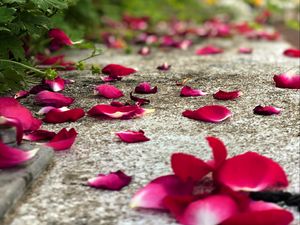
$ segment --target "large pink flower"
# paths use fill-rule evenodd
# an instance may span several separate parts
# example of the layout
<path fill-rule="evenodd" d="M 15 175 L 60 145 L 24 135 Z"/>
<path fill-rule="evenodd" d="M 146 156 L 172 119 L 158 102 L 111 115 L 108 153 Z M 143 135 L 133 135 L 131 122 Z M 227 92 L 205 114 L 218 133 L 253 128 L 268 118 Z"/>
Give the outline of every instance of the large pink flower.
<path fill-rule="evenodd" d="M 64 94 L 58 93 L 56 93 L 48 91 L 45 90 L 38 93 L 35 97 L 36 102 L 41 105 L 51 106 L 58 107 L 68 106 L 73 103 L 74 99 L 63 95 Z"/>
<path fill-rule="evenodd" d="M 69 131 L 65 128 L 64 128 L 58 132 L 50 141 L 45 144 L 57 151 L 65 150 L 71 148 L 71 147 L 75 141 L 77 134 L 76 130 L 73 128 L 72 127 Z"/>
<path fill-rule="evenodd" d="M 140 130 L 138 131 L 126 130 L 128 131 L 124 131 L 116 132 L 116 135 L 124 142 L 129 143 L 133 143 L 149 141 L 151 139 L 147 138 L 144 134 L 144 131 Z"/>
<path fill-rule="evenodd" d="M 119 170 L 115 172 L 112 172 L 106 175 L 104 174 L 99 174 L 97 177 L 89 179 L 88 181 L 88 185 L 91 187 L 101 189 L 114 190 L 118 191 L 122 189 L 123 187 L 127 186 L 131 182 L 132 178 L 131 176 L 127 176 L 125 173 L 120 170 Z"/>
<path fill-rule="evenodd" d="M 193 111 L 191 110 L 187 110 L 182 113 L 182 115 L 191 119 L 200 120 L 200 121 L 216 123 L 221 122 L 226 119 L 230 117 L 232 114 L 230 110 L 224 106 L 218 105 L 207 105 L 209 106 L 205 106 Z"/>
<path fill-rule="evenodd" d="M 279 75 L 275 75 L 273 78 L 275 82 L 276 87 L 282 88 L 295 89 L 300 89 L 300 74 L 281 74 Z"/>
<path fill-rule="evenodd" d="M 95 87 L 95 94 L 97 94 L 106 98 L 111 99 L 116 99 L 121 97 L 124 96 L 123 92 L 114 86 L 112 85 L 103 84 Z"/>
<path fill-rule="evenodd" d="M 24 164 L 25 163 L 36 155 L 37 151 L 38 150 L 24 151 L 20 149 L 14 148 L 4 144 L 0 139 L 0 169 L 4 169 L 13 167 Z"/>

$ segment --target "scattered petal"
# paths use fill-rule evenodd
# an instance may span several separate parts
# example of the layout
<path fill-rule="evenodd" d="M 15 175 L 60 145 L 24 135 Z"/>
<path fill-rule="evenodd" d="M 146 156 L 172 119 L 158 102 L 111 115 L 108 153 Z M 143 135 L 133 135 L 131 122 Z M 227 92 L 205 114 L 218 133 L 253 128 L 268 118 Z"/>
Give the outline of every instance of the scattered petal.
<path fill-rule="evenodd" d="M 42 91 L 46 90 L 51 91 L 51 89 L 49 85 L 44 83 L 40 84 L 39 84 L 32 87 L 29 91 L 30 94 L 36 94 Z"/>
<path fill-rule="evenodd" d="M 213 168 L 216 170 L 217 169 L 221 166 L 226 159 L 227 157 L 227 151 L 226 147 L 223 143 L 222 141 L 217 138 L 213 137 L 207 137 L 206 140 L 207 140 L 209 145 L 212 150 L 213 154 L 213 160 L 206 163 L 208 164 Z"/>
<path fill-rule="evenodd" d="M 65 82 L 63 78 L 62 80 L 62 78 L 58 76 L 59 77 L 57 77 L 53 80 L 44 80 L 44 84 L 45 84 L 49 85 L 50 89 L 55 92 L 61 91 L 64 90 L 65 86 Z"/>
<path fill-rule="evenodd" d="M 133 208 L 138 208 L 161 209 L 166 209 L 163 199 L 167 196 L 174 196 L 191 195 L 194 186 L 190 183 L 183 183 L 177 176 L 173 175 L 165 175 L 167 176 L 162 176 L 155 179 L 142 188 L 135 194 L 131 200 L 130 206 Z"/>
<path fill-rule="evenodd" d="M 50 46 L 50 50 L 52 51 L 56 51 L 60 49 L 65 46 L 69 46 L 73 44 L 70 38 L 61 30 L 57 28 L 53 28 L 55 29 L 51 29 L 48 33 L 49 38 L 51 39 Z"/>
<path fill-rule="evenodd" d="M 57 109 L 61 111 L 66 111 L 70 109 L 66 107 L 57 108 L 52 106 L 46 106 L 44 107 L 43 107 L 39 110 L 37 114 L 39 115 L 43 115 L 47 113 L 53 109 Z"/>
<path fill-rule="evenodd" d="M 150 48 L 147 46 L 145 46 L 141 48 L 138 52 L 138 54 L 142 55 L 143 56 L 149 55 L 151 52 Z"/>
<path fill-rule="evenodd" d="M 251 54 L 253 50 L 250 48 L 240 47 L 242 48 L 239 48 L 238 52 L 242 54 Z"/>
<path fill-rule="evenodd" d="M 180 96 L 185 97 L 199 96 L 203 96 L 207 94 L 208 93 L 206 93 L 199 89 L 194 89 L 189 86 L 185 86 L 181 89 Z"/>
<path fill-rule="evenodd" d="M 283 53 L 284 55 L 289 57 L 298 58 L 300 57 L 300 49 L 296 49 L 290 48 L 288 49 L 286 49 Z"/>
<path fill-rule="evenodd" d="M 151 139 L 147 138 L 144 134 L 144 131 L 140 130 L 138 131 L 126 130 L 128 131 L 124 131 L 116 132 L 116 135 L 124 142 L 129 143 L 133 143 L 149 141 Z"/>
<path fill-rule="evenodd" d="M 109 75 L 109 77 L 113 79 L 117 79 L 118 77 L 122 77 L 127 76 L 136 72 L 138 71 L 132 68 L 131 68 L 116 64 L 109 64 L 102 69 L 102 73 L 108 75 Z"/>
<path fill-rule="evenodd" d="M 30 133 L 26 134 L 23 135 L 23 139 L 25 140 L 32 141 L 49 140 L 53 138 L 56 134 L 57 133 L 46 130 L 37 130 Z"/>
<path fill-rule="evenodd" d="M 70 122 L 74 122 L 78 120 L 84 116 L 85 114 L 84 110 L 82 108 L 78 108 L 70 109 L 65 111 L 58 109 L 55 108 L 46 113 L 44 118 L 43 119 L 44 122 L 51 123 L 59 123 Z"/>
<path fill-rule="evenodd" d="M 220 90 L 214 94 L 213 95 L 214 98 L 220 100 L 233 100 L 240 97 L 242 94 L 239 90 L 227 92 L 225 91 Z"/>
<path fill-rule="evenodd" d="M 13 167 L 21 165 L 25 163 L 31 159 L 35 156 L 38 150 L 24 151 L 20 149 L 14 148 L 4 144 L 0 139 L 0 169 L 4 169 Z"/>
<path fill-rule="evenodd" d="M 25 97 L 29 96 L 30 93 L 28 91 L 22 90 L 18 92 L 17 92 L 14 97 L 16 99 L 27 98 Z"/>
<path fill-rule="evenodd" d="M 276 87 L 282 88 L 295 89 L 300 89 L 300 74 L 281 74 L 279 75 L 275 75 L 273 78 L 275 82 Z"/>
<path fill-rule="evenodd" d="M 142 105 L 149 104 L 150 102 L 150 100 L 144 98 L 140 98 L 136 96 L 133 96 L 132 92 L 130 92 L 130 99 L 136 102 L 136 105 L 140 106 Z"/>
<path fill-rule="evenodd" d="M 112 85 L 103 84 L 101 85 L 96 86 L 95 91 L 95 93 L 106 98 L 111 99 L 116 99 L 121 97 L 124 96 L 123 92 L 114 86 Z"/>
<path fill-rule="evenodd" d="M 150 83 L 146 82 L 143 82 L 139 84 L 135 87 L 135 93 L 144 94 L 152 94 L 157 93 L 157 86 L 156 86 L 152 88 Z"/>
<path fill-rule="evenodd" d="M 77 134 L 77 133 L 74 128 L 71 128 L 69 131 L 65 128 L 64 128 L 58 132 L 54 137 L 53 139 L 46 143 L 46 146 L 48 146 L 52 148 L 57 151 L 65 150 L 71 148 L 71 147 L 75 141 Z"/>
<path fill-rule="evenodd" d="M 282 110 L 282 109 L 272 106 L 263 106 L 260 105 L 256 106 L 253 110 L 254 114 L 263 115 L 269 115 L 280 114 Z"/>
<path fill-rule="evenodd" d="M 58 107 L 68 106 L 73 103 L 74 99 L 69 97 L 67 97 L 60 93 L 56 93 L 48 91 L 45 90 L 38 93 L 35 97 L 36 102 L 41 105 L 51 106 Z"/>
<path fill-rule="evenodd" d="M 171 68 L 171 64 L 170 66 L 169 64 L 165 62 L 166 63 L 164 63 L 156 68 L 159 70 L 166 71 L 170 69 Z"/>
<path fill-rule="evenodd" d="M 100 189 L 113 190 L 120 191 L 123 187 L 128 186 L 132 179 L 132 177 L 130 176 L 128 176 L 120 170 L 117 170 L 119 171 L 109 173 L 108 175 L 103 174 L 99 174 L 97 177 L 89 179 L 88 181 L 88 185 L 91 187 Z"/>
<path fill-rule="evenodd" d="M 268 188 L 277 187 L 286 187 L 288 183 L 287 177 L 284 171 L 279 164 L 275 162 L 271 159 L 254 152 L 246 152 L 248 153 L 241 154 L 226 160 L 219 169 L 217 176 L 217 180 L 222 184 L 230 188 L 235 191 L 260 191 Z"/>
<path fill-rule="evenodd" d="M 214 46 L 209 45 L 204 47 L 203 47 L 197 50 L 196 49 L 196 54 L 199 55 L 207 55 L 216 54 L 223 53 L 223 50 L 219 48 Z"/>
<path fill-rule="evenodd" d="M 207 105 L 209 106 L 205 106 L 193 111 L 191 110 L 187 110 L 182 113 L 182 115 L 191 119 L 200 120 L 205 122 L 209 122 L 216 123 L 221 122 L 225 120 L 231 116 L 232 114 L 230 110 L 224 106 L 218 105 Z"/>

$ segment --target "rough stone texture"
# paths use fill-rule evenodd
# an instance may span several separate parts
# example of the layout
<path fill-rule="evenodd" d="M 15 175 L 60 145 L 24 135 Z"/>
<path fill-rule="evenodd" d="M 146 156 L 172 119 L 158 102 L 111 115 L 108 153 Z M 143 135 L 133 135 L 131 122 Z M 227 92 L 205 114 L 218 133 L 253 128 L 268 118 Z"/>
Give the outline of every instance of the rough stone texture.
<path fill-rule="evenodd" d="M 38 148 L 39 150 L 35 157 L 29 162 L 21 167 L 9 169 L 1 170 L 0 168 L 0 191 L 1 195 L 0 202 L 0 221 L 8 211 L 13 208 L 13 207 L 17 202 L 24 194 L 33 181 L 42 173 L 49 164 L 53 156 L 53 151 L 52 149 L 31 144 L 24 144 L 18 147 L 21 149 L 30 150 Z"/>
<path fill-rule="evenodd" d="M 2 140 L 2 142 L 7 144 L 16 143 L 16 129 L 13 127 L 1 127 L 0 130 L 0 140 Z"/>
<path fill-rule="evenodd" d="M 273 75 L 299 66 L 299 60 L 282 56 L 283 50 L 289 46 L 283 42 L 245 42 L 241 40 L 215 41 L 226 50 L 224 54 L 209 56 L 196 56 L 193 49 L 186 51 L 173 50 L 165 52 L 153 50 L 151 56 L 126 55 L 116 51 L 108 50 L 102 55 L 88 62 L 103 65 L 110 63 L 117 63 L 138 68 L 140 72 L 114 84 L 126 94 L 120 101 L 128 100 L 129 93 L 140 81 L 148 81 L 159 87 L 158 94 L 143 96 L 151 99 L 151 104 L 146 108 L 155 108 L 155 112 L 139 119 L 129 120 L 98 120 L 94 118 L 86 117 L 75 123 L 52 125 L 45 125 L 44 128 L 57 131 L 64 127 L 75 127 L 79 134 L 76 144 L 68 151 L 56 153 L 55 166 L 42 178 L 22 204 L 6 223 L 13 225 L 82 225 L 86 224 L 91 225 L 139 225 L 176 224 L 175 220 L 163 213 L 143 210 L 137 211 L 128 207 L 130 199 L 137 190 L 154 178 L 171 172 L 169 159 L 173 152 L 184 152 L 193 154 L 205 159 L 210 158 L 210 151 L 205 140 L 205 136 L 212 135 L 218 137 L 224 141 L 231 156 L 251 150 L 268 156 L 279 162 L 287 172 L 290 182 L 289 191 L 299 192 L 299 124 L 299 91 L 276 88 L 273 82 Z M 96 104 L 111 102 L 108 100 L 93 96 L 93 87 L 101 83 L 99 76 L 83 70 L 83 72 L 70 72 L 68 76 L 77 82 L 69 86 L 64 93 L 77 99 L 72 107 L 83 107 L 86 111 Z M 121 169 L 134 177 L 133 182 L 120 192 L 96 190 L 83 185 L 87 179 L 99 173 L 105 173 Z M 207 123 L 191 120 L 180 115 L 186 109 L 195 109 L 208 104 L 222 104 L 231 109 L 234 114 L 230 119 L 219 124 Z M 137 144 L 128 144 L 119 142 L 113 132 L 127 129 L 137 130 L 142 128 L 151 141 Z M 180 88 L 174 83 L 185 78 L 191 78 L 188 84 L 195 88 L 200 88 L 210 94 L 202 97 L 188 98 L 179 97 Z M 252 109 L 259 104 L 273 105 L 285 109 L 280 116 L 266 116 L 253 115 Z M 212 94 L 220 89 L 229 90 L 240 89 L 244 95 L 236 101 L 220 101 L 213 99 Z M 236 50 L 240 46 L 254 47 L 253 55 L 239 55 Z M 156 67 L 166 61 L 173 66 L 169 72 L 158 72 Z M 70 52 L 70 59 L 83 58 L 86 52 Z M 31 98 L 23 100 L 36 111 L 40 108 L 33 105 Z"/>

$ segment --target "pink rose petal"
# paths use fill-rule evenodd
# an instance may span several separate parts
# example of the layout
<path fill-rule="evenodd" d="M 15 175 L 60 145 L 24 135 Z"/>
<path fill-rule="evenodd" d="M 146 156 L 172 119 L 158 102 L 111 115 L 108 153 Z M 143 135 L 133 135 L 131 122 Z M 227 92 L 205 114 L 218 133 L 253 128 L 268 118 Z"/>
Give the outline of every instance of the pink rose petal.
<path fill-rule="evenodd" d="M 14 148 L 4 144 L 0 139 L 0 169 L 4 169 L 13 167 L 24 164 L 35 156 L 38 150 L 24 151 L 20 149 Z"/>
<path fill-rule="evenodd" d="M 53 28 L 55 29 L 51 29 L 48 33 L 49 38 L 51 39 L 50 46 L 51 51 L 56 51 L 65 46 L 69 46 L 73 44 L 73 43 L 69 37 L 61 30 L 57 28 Z"/>
<path fill-rule="evenodd" d="M 166 63 L 164 63 L 156 68 L 159 70 L 166 71 L 170 69 L 171 68 L 171 64 L 170 66 L 169 64 L 165 62 Z"/>
<path fill-rule="evenodd" d="M 220 90 L 214 94 L 213 95 L 214 98 L 220 100 L 233 100 L 240 97 L 242 94 L 239 90 L 227 92 L 225 91 Z"/>
<path fill-rule="evenodd" d="M 141 105 L 145 105 L 150 103 L 150 100 L 144 98 L 140 98 L 136 96 L 133 96 L 132 92 L 130 92 L 130 99 L 136 102 L 136 105 L 141 106 Z"/>
<path fill-rule="evenodd" d="M 238 52 L 242 54 L 251 54 L 253 50 L 250 48 L 240 47 L 242 48 L 239 48 Z"/>
<path fill-rule="evenodd" d="M 284 55 L 289 57 L 298 58 L 300 57 L 300 49 L 288 48 L 290 49 L 286 49 L 283 53 Z"/>
<path fill-rule="evenodd" d="M 144 131 L 140 130 L 138 131 L 126 130 L 128 131 L 124 131 L 116 132 L 116 135 L 124 142 L 129 143 L 133 143 L 149 141 L 151 139 L 147 138 L 144 134 Z"/>
<path fill-rule="evenodd" d="M 73 108 L 75 109 L 71 109 L 64 111 L 59 110 L 61 109 L 53 109 L 46 113 L 44 118 L 43 119 L 44 122 L 51 123 L 59 123 L 70 122 L 74 122 L 78 120 L 84 116 L 85 114 L 84 110 L 81 108 Z"/>
<path fill-rule="evenodd" d="M 37 104 L 42 105 L 58 107 L 68 106 L 73 103 L 74 99 L 69 97 L 67 97 L 60 93 L 56 93 L 48 91 L 45 90 L 38 93 L 35 97 Z"/>
<path fill-rule="evenodd" d="M 150 48 L 147 46 L 145 46 L 141 48 L 138 52 L 138 54 L 142 55 L 143 56 L 149 55 L 151 52 Z"/>
<path fill-rule="evenodd" d="M 276 86 L 277 87 L 281 88 L 296 89 L 300 89 L 300 74 L 282 74 L 278 75 L 275 75 L 273 78 L 275 82 Z"/>
<path fill-rule="evenodd" d="M 46 143 L 46 145 L 52 148 L 57 151 L 65 150 L 71 148 L 71 147 L 75 141 L 77 134 L 77 133 L 74 128 L 71 128 L 68 132 L 66 128 L 64 128 L 58 132 L 54 137 L 53 139 Z"/>
<path fill-rule="evenodd" d="M 95 93 L 106 98 L 111 99 L 116 99 L 121 97 L 124 96 L 123 92 L 114 86 L 112 85 L 103 84 L 101 85 L 96 86 L 95 91 Z"/>
<path fill-rule="evenodd" d="M 115 172 L 112 172 L 106 175 L 104 174 L 99 174 L 97 177 L 89 179 L 88 181 L 88 185 L 91 187 L 99 189 L 113 190 L 118 191 L 122 189 L 123 187 L 128 186 L 132 179 L 132 177 L 130 176 L 128 176 L 120 170 L 119 170 Z"/>
<path fill-rule="evenodd" d="M 246 152 L 248 153 L 241 154 L 226 160 L 218 170 L 217 178 L 218 182 L 230 188 L 235 191 L 260 191 L 268 188 L 277 187 L 286 187 L 288 183 L 287 177 L 284 171 L 279 164 L 275 162 L 271 159 L 254 152 Z"/>
<path fill-rule="evenodd" d="M 263 106 L 260 105 L 256 106 L 253 110 L 254 114 L 263 115 L 274 115 L 279 114 L 281 113 L 282 109 L 272 106 Z"/>
<path fill-rule="evenodd" d="M 199 89 L 194 89 L 189 86 L 185 86 L 181 89 L 180 96 L 184 97 L 201 96 L 207 95 L 205 94 L 208 94 Z"/>
<path fill-rule="evenodd" d="M 49 85 L 50 89 L 55 92 L 61 91 L 64 90 L 65 86 L 65 82 L 63 78 L 62 80 L 62 78 L 58 76 L 59 77 L 57 77 L 53 80 L 44 80 L 44 84 L 45 84 Z"/>
<path fill-rule="evenodd" d="M 102 69 L 102 73 L 108 75 L 112 78 L 118 79 L 116 78 L 121 77 L 127 76 L 136 72 L 138 71 L 132 68 L 131 68 L 116 64 L 109 64 Z"/>
<path fill-rule="evenodd" d="M 8 126 L 10 127 L 12 126 L 16 128 L 16 138 L 17 144 L 20 144 L 22 140 L 23 134 L 23 127 L 19 119 L 12 118 L 8 118 L 3 116 L 0 116 L 0 126 L 6 126 L 4 127 Z"/>
<path fill-rule="evenodd" d="M 210 196 L 191 203 L 186 209 L 180 221 L 183 225 L 217 225 L 229 218 L 235 215 L 238 211 L 237 205 L 233 199 L 226 195 L 212 195 Z"/>
<path fill-rule="evenodd" d="M 223 53 L 223 50 L 219 48 L 214 46 L 209 45 L 198 49 L 197 51 L 196 49 L 196 54 L 199 55 L 207 55 L 216 54 Z"/>
<path fill-rule="evenodd" d="M 187 110 L 182 113 L 182 115 L 189 118 L 206 122 L 211 122 L 216 123 L 221 122 L 230 117 L 232 114 L 230 110 L 224 106 L 218 105 L 207 105 L 209 106 L 205 106 L 193 111 L 191 110 Z"/>
<path fill-rule="evenodd" d="M 30 93 L 28 91 L 22 90 L 18 92 L 17 92 L 14 97 L 16 99 L 27 98 L 25 97 L 29 96 Z"/>
<path fill-rule="evenodd" d="M 135 87 L 135 93 L 144 94 L 152 94 L 157 93 L 157 86 L 153 87 L 151 87 L 151 84 L 147 82 L 143 82 L 139 84 Z"/>
<path fill-rule="evenodd" d="M 35 131 L 34 131 L 30 133 L 24 134 L 23 137 L 24 140 L 33 141 L 48 140 L 53 138 L 56 134 L 57 133 L 46 130 L 37 130 Z"/>
<path fill-rule="evenodd" d="M 133 197 L 131 200 L 130 206 L 133 208 L 138 208 L 161 209 L 166 209 L 164 202 L 164 198 L 167 196 L 173 195 L 175 196 L 190 195 L 193 189 L 193 185 L 190 183 L 183 183 L 179 178 L 174 175 L 168 175 L 162 176 L 157 178 L 153 180 L 144 187 L 139 190 Z"/>
<path fill-rule="evenodd" d="M 226 147 L 223 143 L 222 141 L 217 138 L 213 137 L 206 137 L 206 139 L 209 145 L 212 150 L 213 156 L 213 160 L 206 163 L 208 164 L 213 168 L 216 170 L 217 169 L 221 166 L 226 159 L 227 157 L 227 151 Z"/>

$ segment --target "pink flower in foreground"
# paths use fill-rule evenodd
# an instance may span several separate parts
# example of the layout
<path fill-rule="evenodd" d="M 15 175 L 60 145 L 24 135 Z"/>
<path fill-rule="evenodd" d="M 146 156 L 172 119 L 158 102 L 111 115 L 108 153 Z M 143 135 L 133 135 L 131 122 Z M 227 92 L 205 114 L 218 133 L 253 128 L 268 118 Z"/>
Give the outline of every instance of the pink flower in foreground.
<path fill-rule="evenodd" d="M 109 64 L 102 69 L 102 73 L 108 75 L 109 75 L 110 78 L 115 79 L 119 79 L 117 78 L 122 77 L 127 76 L 136 72 L 138 71 L 132 68 L 131 68 L 116 64 Z"/>
<path fill-rule="evenodd" d="M 82 108 L 78 108 L 63 110 L 65 109 L 61 110 L 60 108 L 55 108 L 46 113 L 44 118 L 43 119 L 44 122 L 51 123 L 59 123 L 70 122 L 74 122 L 78 120 L 84 116 L 85 114 L 84 110 Z"/>
<path fill-rule="evenodd" d="M 240 47 L 242 48 L 239 48 L 238 52 L 242 54 L 251 54 L 253 50 L 250 48 Z"/>
<path fill-rule="evenodd" d="M 67 97 L 60 93 L 56 93 L 48 91 L 45 90 L 38 93 L 35 97 L 36 102 L 40 105 L 42 105 L 58 107 L 68 106 L 73 103 L 74 99 L 69 97 Z"/>
<path fill-rule="evenodd" d="M 124 96 L 123 92 L 114 86 L 112 85 L 103 84 L 95 87 L 95 94 L 97 94 L 106 98 L 111 99 L 116 99 L 121 97 Z"/>
<path fill-rule="evenodd" d="M 151 139 L 147 138 L 144 134 L 144 131 L 142 130 L 137 131 L 127 130 L 128 131 L 124 131 L 116 132 L 116 135 L 124 142 L 129 143 L 133 143 L 149 141 Z"/>
<path fill-rule="evenodd" d="M 18 91 L 14 96 L 15 99 L 27 98 L 25 97 L 29 96 L 30 93 L 28 91 L 22 90 L 20 91 Z"/>
<path fill-rule="evenodd" d="M 25 107 L 18 102 L 18 101 L 13 98 L 7 97 L 0 97 L 0 116 L 5 116 L 3 117 L 19 120 L 22 126 L 24 131 L 32 131 L 38 129 L 41 125 L 41 121 L 33 117 L 32 113 Z"/>
<path fill-rule="evenodd" d="M 230 110 L 224 106 L 218 105 L 207 105 L 209 106 L 205 106 L 193 111 L 191 110 L 187 110 L 182 113 L 183 116 L 191 119 L 200 120 L 206 122 L 211 122 L 216 123 L 221 122 L 232 116 L 232 114 Z"/>
<path fill-rule="evenodd" d="M 295 89 L 300 89 L 300 74 L 282 74 L 278 75 L 275 75 L 273 78 L 273 79 L 275 82 L 276 87 L 282 88 Z"/>
<path fill-rule="evenodd" d="M 282 110 L 282 109 L 272 106 L 263 106 L 260 105 L 256 106 L 253 110 L 254 114 L 263 115 L 269 115 L 280 114 Z"/>
<path fill-rule="evenodd" d="M 225 91 L 220 90 L 214 94 L 213 95 L 214 98 L 220 100 L 233 100 L 240 97 L 242 94 L 239 90 L 227 92 Z"/>
<path fill-rule="evenodd" d="M 69 131 L 65 128 L 64 128 L 58 132 L 50 141 L 45 144 L 45 145 L 50 147 L 57 151 L 65 150 L 71 148 L 71 147 L 75 141 L 77 134 L 76 130 L 73 128 L 72 127 Z"/>
<path fill-rule="evenodd" d="M 159 70 L 164 71 L 170 70 L 169 69 L 171 68 L 171 64 L 170 66 L 169 64 L 165 62 L 166 63 L 164 63 L 156 68 Z"/>
<path fill-rule="evenodd" d="M 181 89 L 180 96 L 184 97 L 203 96 L 207 94 L 208 93 L 206 93 L 199 89 L 194 89 L 189 86 L 185 86 Z"/>
<path fill-rule="evenodd" d="M 53 28 L 55 29 L 51 29 L 48 33 L 49 38 L 51 39 L 50 46 L 50 50 L 52 51 L 56 51 L 60 49 L 65 46 L 69 46 L 74 44 L 73 43 L 69 37 L 61 30 L 57 28 Z"/>
<path fill-rule="evenodd" d="M 128 186 L 132 179 L 132 177 L 131 176 L 127 176 L 125 173 L 120 170 L 119 170 L 115 172 L 112 172 L 106 175 L 104 174 L 99 174 L 97 177 L 89 179 L 87 185 L 88 183 L 88 186 L 99 189 L 113 190 L 118 191 L 122 189 L 123 187 Z"/>
<path fill-rule="evenodd" d="M 145 109 L 144 109 L 139 106 L 135 105 L 115 106 L 108 105 L 104 104 L 100 104 L 93 107 L 88 111 L 88 115 L 99 118 L 108 119 L 108 118 L 115 119 L 130 119 L 140 117 L 144 115 L 146 113 L 150 111 Z"/>
<path fill-rule="evenodd" d="M 157 86 L 153 87 L 151 87 L 151 84 L 147 82 L 143 82 L 139 84 L 135 87 L 135 93 L 144 94 L 152 94 L 157 93 Z"/>
<path fill-rule="evenodd" d="M 203 47 L 198 49 L 197 51 L 196 49 L 196 54 L 199 55 L 205 55 L 218 54 L 223 53 L 223 50 L 217 47 L 210 45 Z"/>
<path fill-rule="evenodd" d="M 298 58 L 300 57 L 300 49 L 288 48 L 290 49 L 286 49 L 283 53 L 284 55 L 289 57 Z"/>
<path fill-rule="evenodd" d="M 13 167 L 21 165 L 25 163 L 31 159 L 35 156 L 38 150 L 24 151 L 20 149 L 14 148 L 4 144 L 0 139 L 0 169 L 4 169 Z"/>
<path fill-rule="evenodd" d="M 46 130 L 38 130 L 31 132 L 23 135 L 23 139 L 25 140 L 32 141 L 49 140 L 53 138 L 56 134 L 57 133 Z"/>

